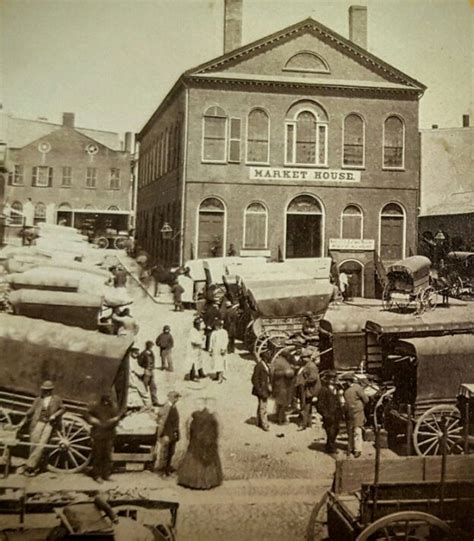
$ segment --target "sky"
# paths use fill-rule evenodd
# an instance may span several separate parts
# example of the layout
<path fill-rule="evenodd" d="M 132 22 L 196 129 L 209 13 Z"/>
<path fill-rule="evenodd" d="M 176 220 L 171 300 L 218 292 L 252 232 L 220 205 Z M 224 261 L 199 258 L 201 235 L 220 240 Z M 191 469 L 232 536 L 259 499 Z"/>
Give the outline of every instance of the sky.
<path fill-rule="evenodd" d="M 4 110 L 22 118 L 43 118 L 60 123 L 64 111 L 76 112 L 76 126 L 116 131 L 139 131 L 183 71 L 223 54 L 223 0 L 0 0 L 0 100 Z M 353 4 L 368 5 L 368 50 L 429 87 L 420 103 L 420 128 L 461 126 L 462 115 L 468 113 L 474 121 L 473 98 L 474 0 L 243 0 L 243 44 L 251 42 L 310 16 L 344 36 L 348 37 L 348 7 Z"/>

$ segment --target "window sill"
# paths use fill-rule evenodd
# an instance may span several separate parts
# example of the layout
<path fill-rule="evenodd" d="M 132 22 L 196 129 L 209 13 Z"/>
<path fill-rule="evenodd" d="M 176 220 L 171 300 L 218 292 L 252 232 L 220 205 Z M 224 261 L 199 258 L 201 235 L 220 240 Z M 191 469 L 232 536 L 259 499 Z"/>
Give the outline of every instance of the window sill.
<path fill-rule="evenodd" d="M 270 162 L 254 162 L 246 161 L 245 164 L 247 166 L 265 166 L 269 167 L 270 166 Z"/>
<path fill-rule="evenodd" d="M 401 172 L 406 171 L 405 167 L 391 167 L 383 166 L 382 169 L 384 171 L 397 171 Z"/>
<path fill-rule="evenodd" d="M 13 187 L 24 187 L 25 185 L 24 183 L 20 184 L 10 183 L 12 184 L 8 184 L 8 186 Z"/>
<path fill-rule="evenodd" d="M 54 186 L 46 185 L 42 185 L 32 184 L 32 187 L 43 188 L 51 188 Z"/>
<path fill-rule="evenodd" d="M 205 160 L 201 160 L 201 163 L 205 164 L 222 165 L 227 165 L 228 162 L 226 161 L 219 161 Z"/>
<path fill-rule="evenodd" d="M 297 168 L 319 169 L 329 169 L 329 166 L 327 165 L 306 164 L 304 164 L 284 163 L 284 167 Z"/>
<path fill-rule="evenodd" d="M 365 170 L 367 166 L 363 165 L 349 165 L 345 164 L 347 165 L 341 165 L 341 169 L 345 169 L 360 170 Z"/>
<path fill-rule="evenodd" d="M 93 190 L 97 189 L 97 187 L 95 186 L 85 186 L 84 189 Z"/>
<path fill-rule="evenodd" d="M 60 188 L 69 189 L 73 187 L 70 185 L 61 185 Z"/>

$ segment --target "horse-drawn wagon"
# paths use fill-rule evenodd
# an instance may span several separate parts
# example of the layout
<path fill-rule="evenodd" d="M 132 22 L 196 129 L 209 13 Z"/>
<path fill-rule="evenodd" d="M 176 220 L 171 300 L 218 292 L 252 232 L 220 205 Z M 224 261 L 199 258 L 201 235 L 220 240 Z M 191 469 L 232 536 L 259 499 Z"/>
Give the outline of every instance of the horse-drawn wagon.
<path fill-rule="evenodd" d="M 461 298 L 465 296 L 470 296 L 474 295 L 474 252 L 460 251 L 456 251 L 452 252 L 449 252 L 446 258 L 445 263 L 447 270 L 447 280 L 451 296 L 457 298 Z"/>
<path fill-rule="evenodd" d="M 395 307 L 401 310 L 406 308 L 411 304 L 415 304 L 416 313 L 420 314 L 428 310 L 434 310 L 437 305 L 437 292 L 431 284 L 430 275 L 431 262 L 427 257 L 421 256 L 412 256 L 399 261 L 388 267 L 387 274 L 387 282 L 384 289 L 382 297 L 383 309 L 390 310 Z"/>
<path fill-rule="evenodd" d="M 0 430 L 14 436 L 11 447 L 19 452 L 29 444 L 29 437 L 23 429 L 23 421 L 44 379 L 54 380 L 56 393 L 63 399 L 66 411 L 59 426 L 55 428 L 46 447 L 45 458 L 48 469 L 53 471 L 74 472 L 82 471 L 89 463 L 91 451 L 90 428 L 84 417 L 88 405 L 105 393 L 110 393 L 125 416 L 118 426 L 114 447 L 114 459 L 123 462 L 152 462 L 156 436 L 156 423 L 151 414 L 147 417 L 146 412 L 132 412 L 127 410 L 127 402 L 129 375 L 129 350 L 133 342 L 133 338 L 109 336 L 100 333 L 54 323 L 0 313 L 0 349 L 2 360 L 0 364 Z M 133 416 L 141 417 L 134 420 Z"/>

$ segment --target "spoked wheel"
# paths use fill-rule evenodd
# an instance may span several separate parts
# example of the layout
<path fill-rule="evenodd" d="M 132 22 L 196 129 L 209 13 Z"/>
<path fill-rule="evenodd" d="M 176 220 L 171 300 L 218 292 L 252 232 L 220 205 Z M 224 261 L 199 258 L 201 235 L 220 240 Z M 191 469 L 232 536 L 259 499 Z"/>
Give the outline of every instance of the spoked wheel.
<path fill-rule="evenodd" d="M 372 523 L 359 534 L 355 541 L 396 541 L 400 540 L 407 541 L 448 541 L 450 538 L 450 528 L 444 521 L 428 513 L 413 511 L 401 511 L 381 518 Z"/>
<path fill-rule="evenodd" d="M 430 286 L 423 291 L 422 296 L 422 301 L 425 307 L 425 310 L 429 311 L 433 311 L 436 309 L 438 300 L 438 295 L 435 289 Z"/>
<path fill-rule="evenodd" d="M 413 442 L 417 454 L 421 456 L 438 455 L 442 454 L 443 422 L 446 423 L 447 439 L 446 449 L 448 454 L 460 454 L 463 450 L 463 427 L 461 423 L 460 412 L 455 406 L 438 405 L 433 407 L 428 410 L 417 420 L 413 434 Z"/>
<path fill-rule="evenodd" d="M 389 406 L 392 401 L 395 388 L 393 387 L 383 392 L 383 393 L 378 399 L 374 407 L 374 425 L 376 429 L 383 428 L 385 418 L 385 414 Z"/>
<path fill-rule="evenodd" d="M 103 237 L 99 237 L 96 241 L 97 246 L 100 248 L 104 249 L 108 248 L 109 244 L 109 242 L 107 238 Z"/>
<path fill-rule="evenodd" d="M 61 426 L 53 430 L 53 433 L 48 444 L 56 447 L 49 452 L 48 461 L 48 470 L 53 472 L 74 473 L 81 471 L 89 464 L 92 446 L 89 427 L 83 419 L 73 414 L 68 414 L 63 417 Z"/>
<path fill-rule="evenodd" d="M 119 250 L 125 249 L 127 244 L 127 238 L 125 237 L 118 237 L 114 239 L 114 247 Z"/>
<path fill-rule="evenodd" d="M 269 335 L 265 335 L 265 337 L 261 339 L 260 337 L 257 338 L 254 350 L 255 355 L 258 361 L 270 350 L 270 344 L 272 344 L 273 348 L 278 350 L 284 347 L 285 343 L 288 339 L 288 334 L 282 331 L 283 332 L 276 332 Z"/>
<path fill-rule="evenodd" d="M 382 296 L 382 303 L 383 309 L 387 311 L 392 309 L 394 305 L 394 302 L 391 296 L 391 285 L 390 283 L 385 286 Z"/>
<path fill-rule="evenodd" d="M 329 539 L 328 534 L 328 528 L 327 524 L 328 520 L 327 515 L 327 508 L 329 497 L 328 493 L 326 491 L 320 500 L 313 509 L 307 526 L 305 538 L 306 541 L 322 541 Z"/>
<path fill-rule="evenodd" d="M 253 353 L 256 357 L 257 359 L 261 358 L 259 356 L 259 352 L 261 349 L 263 345 L 264 347 L 269 337 L 266 333 L 265 333 L 258 335 L 255 340 L 253 346 Z"/>
<path fill-rule="evenodd" d="M 426 311 L 427 307 L 424 300 L 424 291 L 426 290 L 423 290 L 418 293 L 415 300 L 416 305 L 415 314 L 417 315 L 421 315 Z"/>

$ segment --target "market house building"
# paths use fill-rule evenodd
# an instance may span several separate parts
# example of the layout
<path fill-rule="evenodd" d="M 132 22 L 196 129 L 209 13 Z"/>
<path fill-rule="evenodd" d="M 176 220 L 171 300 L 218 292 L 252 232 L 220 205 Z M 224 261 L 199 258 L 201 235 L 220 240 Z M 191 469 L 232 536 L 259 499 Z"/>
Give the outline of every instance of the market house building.
<path fill-rule="evenodd" d="M 367 51 L 367 9 L 355 6 L 349 9 L 350 40 L 310 18 L 247 45 L 240 46 L 242 0 L 225 1 L 225 55 L 184 72 L 137 136 L 140 145 L 137 210 L 137 241 L 155 257 L 168 264 L 178 264 L 190 259 L 226 254 L 231 243 L 241 256 L 262 255 L 274 260 L 332 255 L 342 269 L 352 276 L 355 294 L 374 296 L 378 261 L 386 263 L 416 252 L 420 154 L 418 128 L 419 101 L 426 87 Z M 165 224 L 173 231 L 166 239 L 160 233 Z"/>
<path fill-rule="evenodd" d="M 120 142 L 119 133 L 76 127 L 74 113 L 63 113 L 62 124 L 57 124 L 41 119 L 33 120 L 20 118 L 0 112 L 0 140 L 6 145 L 5 170 L 5 213 L 8 218 L 9 232 L 13 237 L 16 230 L 24 225 L 31 226 L 41 222 L 62 223 L 80 228 L 89 228 L 92 222 L 97 222 L 99 227 L 113 226 L 116 222 L 128 228 L 132 207 L 131 159 L 130 150 L 132 134 L 125 134 L 125 143 Z"/>

